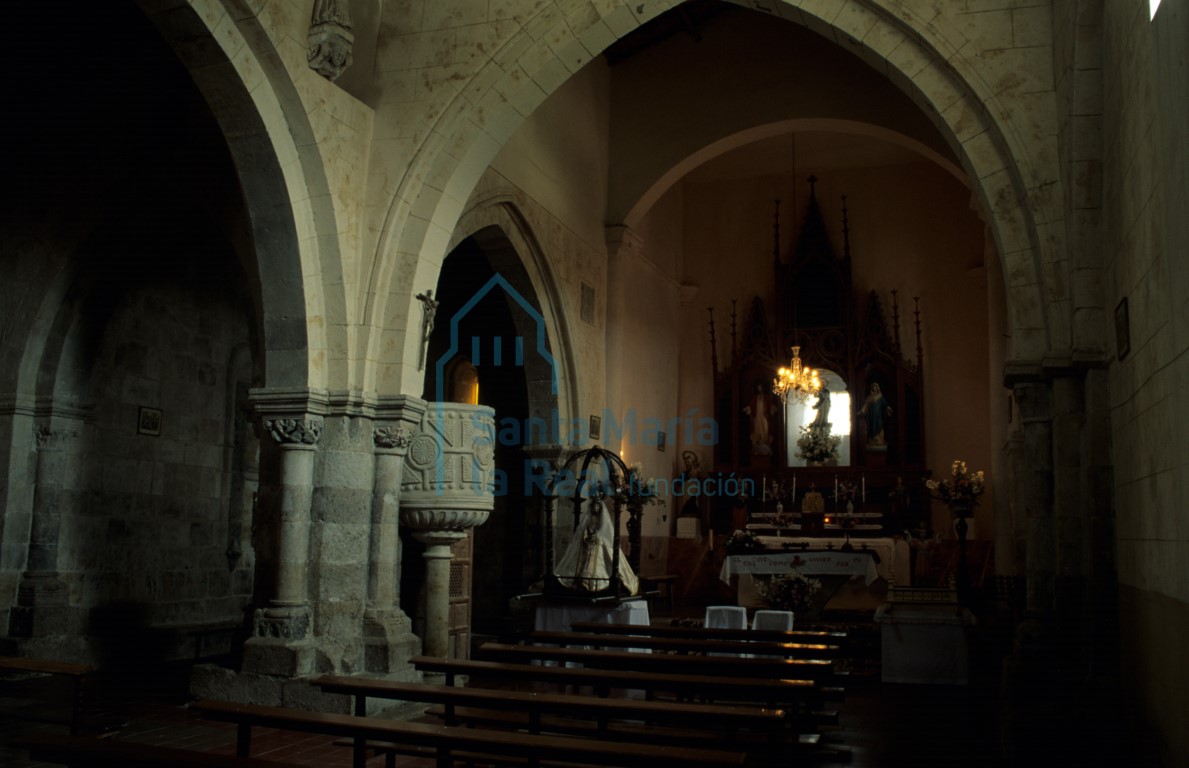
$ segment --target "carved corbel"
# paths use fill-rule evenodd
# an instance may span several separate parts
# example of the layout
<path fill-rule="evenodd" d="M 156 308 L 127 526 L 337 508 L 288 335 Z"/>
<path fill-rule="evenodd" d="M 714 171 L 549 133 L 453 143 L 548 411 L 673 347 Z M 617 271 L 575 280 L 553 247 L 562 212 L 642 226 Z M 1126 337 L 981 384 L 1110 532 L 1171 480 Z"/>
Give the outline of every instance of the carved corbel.
<path fill-rule="evenodd" d="M 352 62 L 352 50 L 354 39 L 353 30 L 350 17 L 348 0 L 315 0 L 307 44 L 307 59 L 309 67 L 331 81 L 335 81 Z"/>

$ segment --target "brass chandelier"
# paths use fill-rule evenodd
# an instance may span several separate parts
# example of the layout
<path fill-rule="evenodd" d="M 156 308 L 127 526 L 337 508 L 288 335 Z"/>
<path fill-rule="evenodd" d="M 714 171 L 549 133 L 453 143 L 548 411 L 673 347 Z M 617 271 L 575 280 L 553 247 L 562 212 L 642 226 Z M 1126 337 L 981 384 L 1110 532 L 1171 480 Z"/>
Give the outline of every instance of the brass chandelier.
<path fill-rule="evenodd" d="M 781 402 L 787 404 L 790 394 L 801 402 L 805 402 L 809 397 L 818 395 L 822 387 L 822 383 L 819 372 L 815 369 L 803 366 L 800 356 L 800 345 L 791 346 L 792 357 L 787 367 L 781 367 L 773 381 L 773 392 L 780 397 Z"/>

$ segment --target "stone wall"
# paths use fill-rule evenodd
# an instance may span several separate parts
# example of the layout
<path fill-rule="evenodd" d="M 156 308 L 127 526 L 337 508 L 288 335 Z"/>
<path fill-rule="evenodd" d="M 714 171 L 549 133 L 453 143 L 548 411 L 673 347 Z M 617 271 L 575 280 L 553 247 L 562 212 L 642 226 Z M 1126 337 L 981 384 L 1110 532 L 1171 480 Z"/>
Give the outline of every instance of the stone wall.
<path fill-rule="evenodd" d="M 1189 7 L 1166 0 L 1151 20 L 1147 3 L 1104 3 L 1104 179 L 1106 310 L 1111 313 L 1126 298 L 1130 332 L 1108 338 L 1113 360 L 1109 370 L 1110 401 L 1117 517 L 1119 576 L 1126 679 L 1134 683 L 1129 709 L 1150 728 L 1148 736 L 1168 766 L 1189 754 L 1189 742 L 1183 728 L 1189 673 L 1169 640 L 1180 636 L 1189 599 L 1189 518 L 1184 477 L 1189 470 L 1189 436 L 1184 429 L 1184 400 L 1189 391 L 1189 316 L 1184 307 L 1189 290 L 1189 264 L 1183 256 L 1189 230 L 1184 213 L 1189 206 L 1189 189 L 1183 157 L 1189 114 L 1185 99 L 1186 55 L 1189 50 Z"/>

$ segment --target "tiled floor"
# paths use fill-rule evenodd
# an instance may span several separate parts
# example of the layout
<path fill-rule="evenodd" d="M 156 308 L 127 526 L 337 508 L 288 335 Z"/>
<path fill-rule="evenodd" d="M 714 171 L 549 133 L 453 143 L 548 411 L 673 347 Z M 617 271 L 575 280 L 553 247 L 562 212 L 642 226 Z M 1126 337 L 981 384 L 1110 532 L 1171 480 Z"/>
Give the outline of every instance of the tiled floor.
<path fill-rule="evenodd" d="M 866 653 L 876 657 L 855 660 L 845 702 L 840 703 L 841 728 L 827 736 L 830 742 L 846 747 L 851 768 L 942 767 L 1000 768 L 1003 764 L 998 757 L 999 648 L 992 643 L 972 646 L 971 684 L 965 687 L 894 685 L 878 682 L 878 643 L 872 648 L 870 628 Z M 175 673 L 176 680 L 160 674 L 148 685 L 105 691 L 110 710 L 128 723 L 111 737 L 225 754 L 234 753 L 235 727 L 192 717 L 185 706 L 183 675 Z M 350 766 L 350 749 L 334 745 L 332 738 L 257 729 L 253 735 L 253 756 L 292 766 Z M 6 768 L 25 768 L 48 765 L 29 761 L 28 756 L 7 746 L 12 737 L 33 728 L 49 727 L 0 716 L 0 764 Z M 432 762 L 405 757 L 397 763 L 403 768 L 423 768 Z M 382 758 L 374 758 L 371 765 L 383 765 Z"/>

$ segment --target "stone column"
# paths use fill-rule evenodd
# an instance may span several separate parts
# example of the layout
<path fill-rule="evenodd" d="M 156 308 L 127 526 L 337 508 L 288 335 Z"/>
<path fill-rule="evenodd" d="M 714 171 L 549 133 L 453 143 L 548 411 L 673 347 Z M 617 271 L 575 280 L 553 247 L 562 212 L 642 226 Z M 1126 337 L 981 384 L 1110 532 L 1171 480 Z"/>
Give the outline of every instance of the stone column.
<path fill-rule="evenodd" d="M 264 420 L 264 428 L 281 449 L 280 486 L 281 494 L 275 572 L 275 596 L 266 607 L 256 610 L 254 620 L 254 636 L 245 647 L 245 667 L 266 674 L 291 676 L 312 672 L 312 648 L 309 642 L 311 615 L 308 599 L 308 571 L 311 509 L 315 450 L 322 428 L 321 420 L 313 418 L 279 418 Z"/>
<path fill-rule="evenodd" d="M 424 401 L 414 398 L 399 398 L 398 407 L 378 409 L 377 417 L 386 419 L 373 428 L 375 470 L 372 502 L 367 599 L 364 618 L 365 667 L 368 671 L 392 676 L 408 670 L 407 659 L 420 652 L 420 641 L 412 632 L 412 622 L 400 606 L 399 578 L 401 566 L 399 528 L 399 507 L 404 459 L 425 409 Z"/>
<path fill-rule="evenodd" d="M 427 656 L 447 657 L 449 649 L 449 616 L 450 576 L 453 545 L 466 536 L 465 530 L 451 530 L 432 529 L 415 531 L 413 536 L 425 544 L 424 557 L 426 565 L 426 606 L 424 652 Z"/>
<path fill-rule="evenodd" d="M 1013 496 L 1020 514 L 1025 539 L 1026 607 L 1030 614 L 1048 616 L 1053 611 L 1055 563 L 1054 550 L 1055 533 L 1052 490 L 1053 480 L 1052 423 L 1049 387 L 1043 382 L 1018 382 L 1014 387 L 1014 397 L 1019 409 L 1021 425 L 1021 470 L 1015 478 Z"/>
<path fill-rule="evenodd" d="M 425 651 L 427 655 L 445 656 L 448 651 L 450 548 L 470 528 L 486 521 L 493 506 L 495 425 L 493 411 L 490 407 L 451 403 L 430 403 L 405 455 L 400 506 L 400 524 L 412 528 L 414 537 L 426 544 L 427 590 Z"/>
<path fill-rule="evenodd" d="M 38 425 L 34 430 L 36 449 L 32 514 L 26 568 L 18 585 L 17 606 L 11 615 L 10 632 L 18 637 L 35 637 L 66 633 L 68 590 L 58 571 L 58 558 L 65 459 L 63 444 L 71 435 L 59 429 L 53 431 L 46 425 Z"/>

